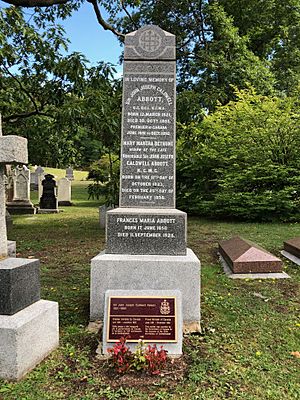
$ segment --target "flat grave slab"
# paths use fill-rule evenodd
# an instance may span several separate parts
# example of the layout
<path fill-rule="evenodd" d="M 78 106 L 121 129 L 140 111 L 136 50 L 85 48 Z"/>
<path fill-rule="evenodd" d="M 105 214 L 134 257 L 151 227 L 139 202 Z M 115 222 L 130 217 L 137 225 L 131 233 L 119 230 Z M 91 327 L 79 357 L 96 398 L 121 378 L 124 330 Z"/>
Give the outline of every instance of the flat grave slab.
<path fill-rule="evenodd" d="M 231 279 L 260 279 L 258 280 L 265 279 L 286 279 L 291 277 L 285 272 L 271 273 L 233 273 L 232 271 L 224 259 L 220 254 L 219 256 L 220 262 L 223 268 L 225 274 Z"/>
<path fill-rule="evenodd" d="M 271 273 L 282 273 L 283 264 L 281 260 L 256 244 L 252 242 L 236 236 L 228 240 L 219 243 L 219 252 L 231 270 L 235 274 L 251 274 L 256 273 L 260 274 Z"/>
<path fill-rule="evenodd" d="M 284 248 L 281 252 L 282 255 L 298 265 L 300 265 L 300 237 L 297 237 L 284 241 Z"/>
<path fill-rule="evenodd" d="M 127 344 L 133 351 L 140 339 L 146 344 L 156 344 L 157 347 L 161 346 L 168 351 L 168 354 L 180 356 L 182 353 L 182 337 L 183 333 L 182 320 L 182 313 L 181 292 L 178 290 L 141 290 L 137 291 L 133 290 L 108 290 L 105 295 L 105 310 L 103 332 L 103 354 L 107 355 L 107 349 L 113 346 L 122 337 L 128 336 Z"/>

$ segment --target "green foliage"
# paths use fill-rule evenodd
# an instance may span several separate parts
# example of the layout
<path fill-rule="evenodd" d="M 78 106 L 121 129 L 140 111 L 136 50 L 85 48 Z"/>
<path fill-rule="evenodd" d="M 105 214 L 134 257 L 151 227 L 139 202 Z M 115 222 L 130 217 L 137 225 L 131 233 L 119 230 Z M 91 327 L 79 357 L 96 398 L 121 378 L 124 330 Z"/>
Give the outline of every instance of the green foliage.
<path fill-rule="evenodd" d="M 193 212 L 214 217 L 241 218 L 247 220 L 269 220 L 275 218 L 286 220 L 299 218 L 300 190 L 300 180 L 299 175 L 300 155 L 298 151 L 300 144 L 299 126 L 300 114 L 297 97 L 282 99 L 257 95 L 253 89 L 234 92 L 238 100 L 217 108 L 216 112 L 205 117 L 202 122 L 179 126 L 177 177 L 178 187 L 177 195 L 179 206 Z"/>
<path fill-rule="evenodd" d="M 63 167 L 69 165 L 85 167 L 113 148 L 118 153 L 120 124 L 121 82 L 114 79 L 114 67 L 100 61 L 96 67 L 89 67 L 86 58 L 80 53 L 65 54 L 68 45 L 63 28 L 55 22 L 56 13 L 60 8 L 34 13 L 32 18 L 28 18 L 25 12 L 15 6 L 0 10 L 0 69 L 2 76 L 0 87 L 0 106 L 3 118 L 3 129 L 6 134 L 17 134 L 27 137 L 29 144 L 29 161 L 33 164 Z"/>
<path fill-rule="evenodd" d="M 119 158 L 115 155 L 108 154 L 103 156 L 100 160 L 93 163 L 90 168 L 88 176 L 88 179 L 92 179 L 95 183 L 88 185 L 88 190 L 89 198 L 98 199 L 104 195 L 105 201 L 106 206 L 115 206 L 118 204 L 119 188 L 119 180 L 120 162 Z"/>

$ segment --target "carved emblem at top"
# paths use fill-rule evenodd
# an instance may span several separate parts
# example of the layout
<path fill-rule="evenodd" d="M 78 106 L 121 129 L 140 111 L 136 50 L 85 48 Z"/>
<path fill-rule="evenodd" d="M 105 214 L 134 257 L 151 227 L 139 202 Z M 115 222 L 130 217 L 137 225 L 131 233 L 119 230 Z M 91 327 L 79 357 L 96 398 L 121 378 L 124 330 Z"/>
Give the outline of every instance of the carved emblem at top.
<path fill-rule="evenodd" d="M 139 39 L 139 44 L 141 48 L 145 51 L 149 52 L 153 52 L 159 49 L 160 45 L 161 47 L 162 40 L 161 36 L 151 29 L 146 29 L 141 35 Z"/>

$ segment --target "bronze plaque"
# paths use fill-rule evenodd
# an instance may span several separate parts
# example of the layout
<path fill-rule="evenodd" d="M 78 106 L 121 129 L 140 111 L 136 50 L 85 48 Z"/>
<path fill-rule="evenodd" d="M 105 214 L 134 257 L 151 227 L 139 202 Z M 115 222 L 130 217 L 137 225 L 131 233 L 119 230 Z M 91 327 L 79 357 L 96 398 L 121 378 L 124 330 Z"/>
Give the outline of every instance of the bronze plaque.
<path fill-rule="evenodd" d="M 177 342 L 176 309 L 176 296 L 157 297 L 155 296 L 148 297 L 136 296 L 111 296 L 109 300 L 107 332 L 107 342 L 114 342 L 122 337 L 128 337 L 127 342 L 136 342 L 140 339 L 146 342 Z"/>

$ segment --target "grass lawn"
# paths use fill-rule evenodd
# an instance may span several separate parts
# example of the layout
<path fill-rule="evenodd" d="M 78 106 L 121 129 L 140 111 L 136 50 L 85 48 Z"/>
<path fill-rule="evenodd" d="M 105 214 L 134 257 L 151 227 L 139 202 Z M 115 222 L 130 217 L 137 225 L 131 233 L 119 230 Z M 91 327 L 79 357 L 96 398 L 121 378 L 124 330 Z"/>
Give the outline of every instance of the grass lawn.
<path fill-rule="evenodd" d="M 33 256 L 41 260 L 42 298 L 60 302 L 60 347 L 21 381 L 17 383 L 0 382 L 0 399 L 11 400 L 82 399 L 86 400 L 99 399 L 194 399 L 212 400 L 223 399 L 268 399 L 277 400 L 300 399 L 300 359 L 290 353 L 300 351 L 300 268 L 285 260 L 286 271 L 291 276 L 291 280 L 245 281 L 231 281 L 224 276 L 217 259 L 217 244 L 219 240 L 239 234 L 258 243 L 279 257 L 283 240 L 300 235 L 300 224 L 263 224 L 218 222 L 195 218 L 188 218 L 188 244 L 200 259 L 202 264 L 202 334 L 186 336 L 184 340 L 184 371 L 179 379 L 177 374 L 157 377 L 149 384 L 130 385 L 122 384 L 122 377 L 111 380 L 104 376 L 102 364 L 95 357 L 95 351 L 100 337 L 85 330 L 89 320 L 89 260 L 105 248 L 105 234 L 98 224 L 98 208 L 100 201 L 87 201 L 86 188 L 88 182 L 73 182 L 73 200 L 76 206 L 63 208 L 64 213 L 49 215 L 15 216 L 13 228 L 9 235 L 10 239 L 17 241 L 18 255 L 22 257 Z M 268 300 L 257 297 L 253 293 L 260 293 Z"/>

